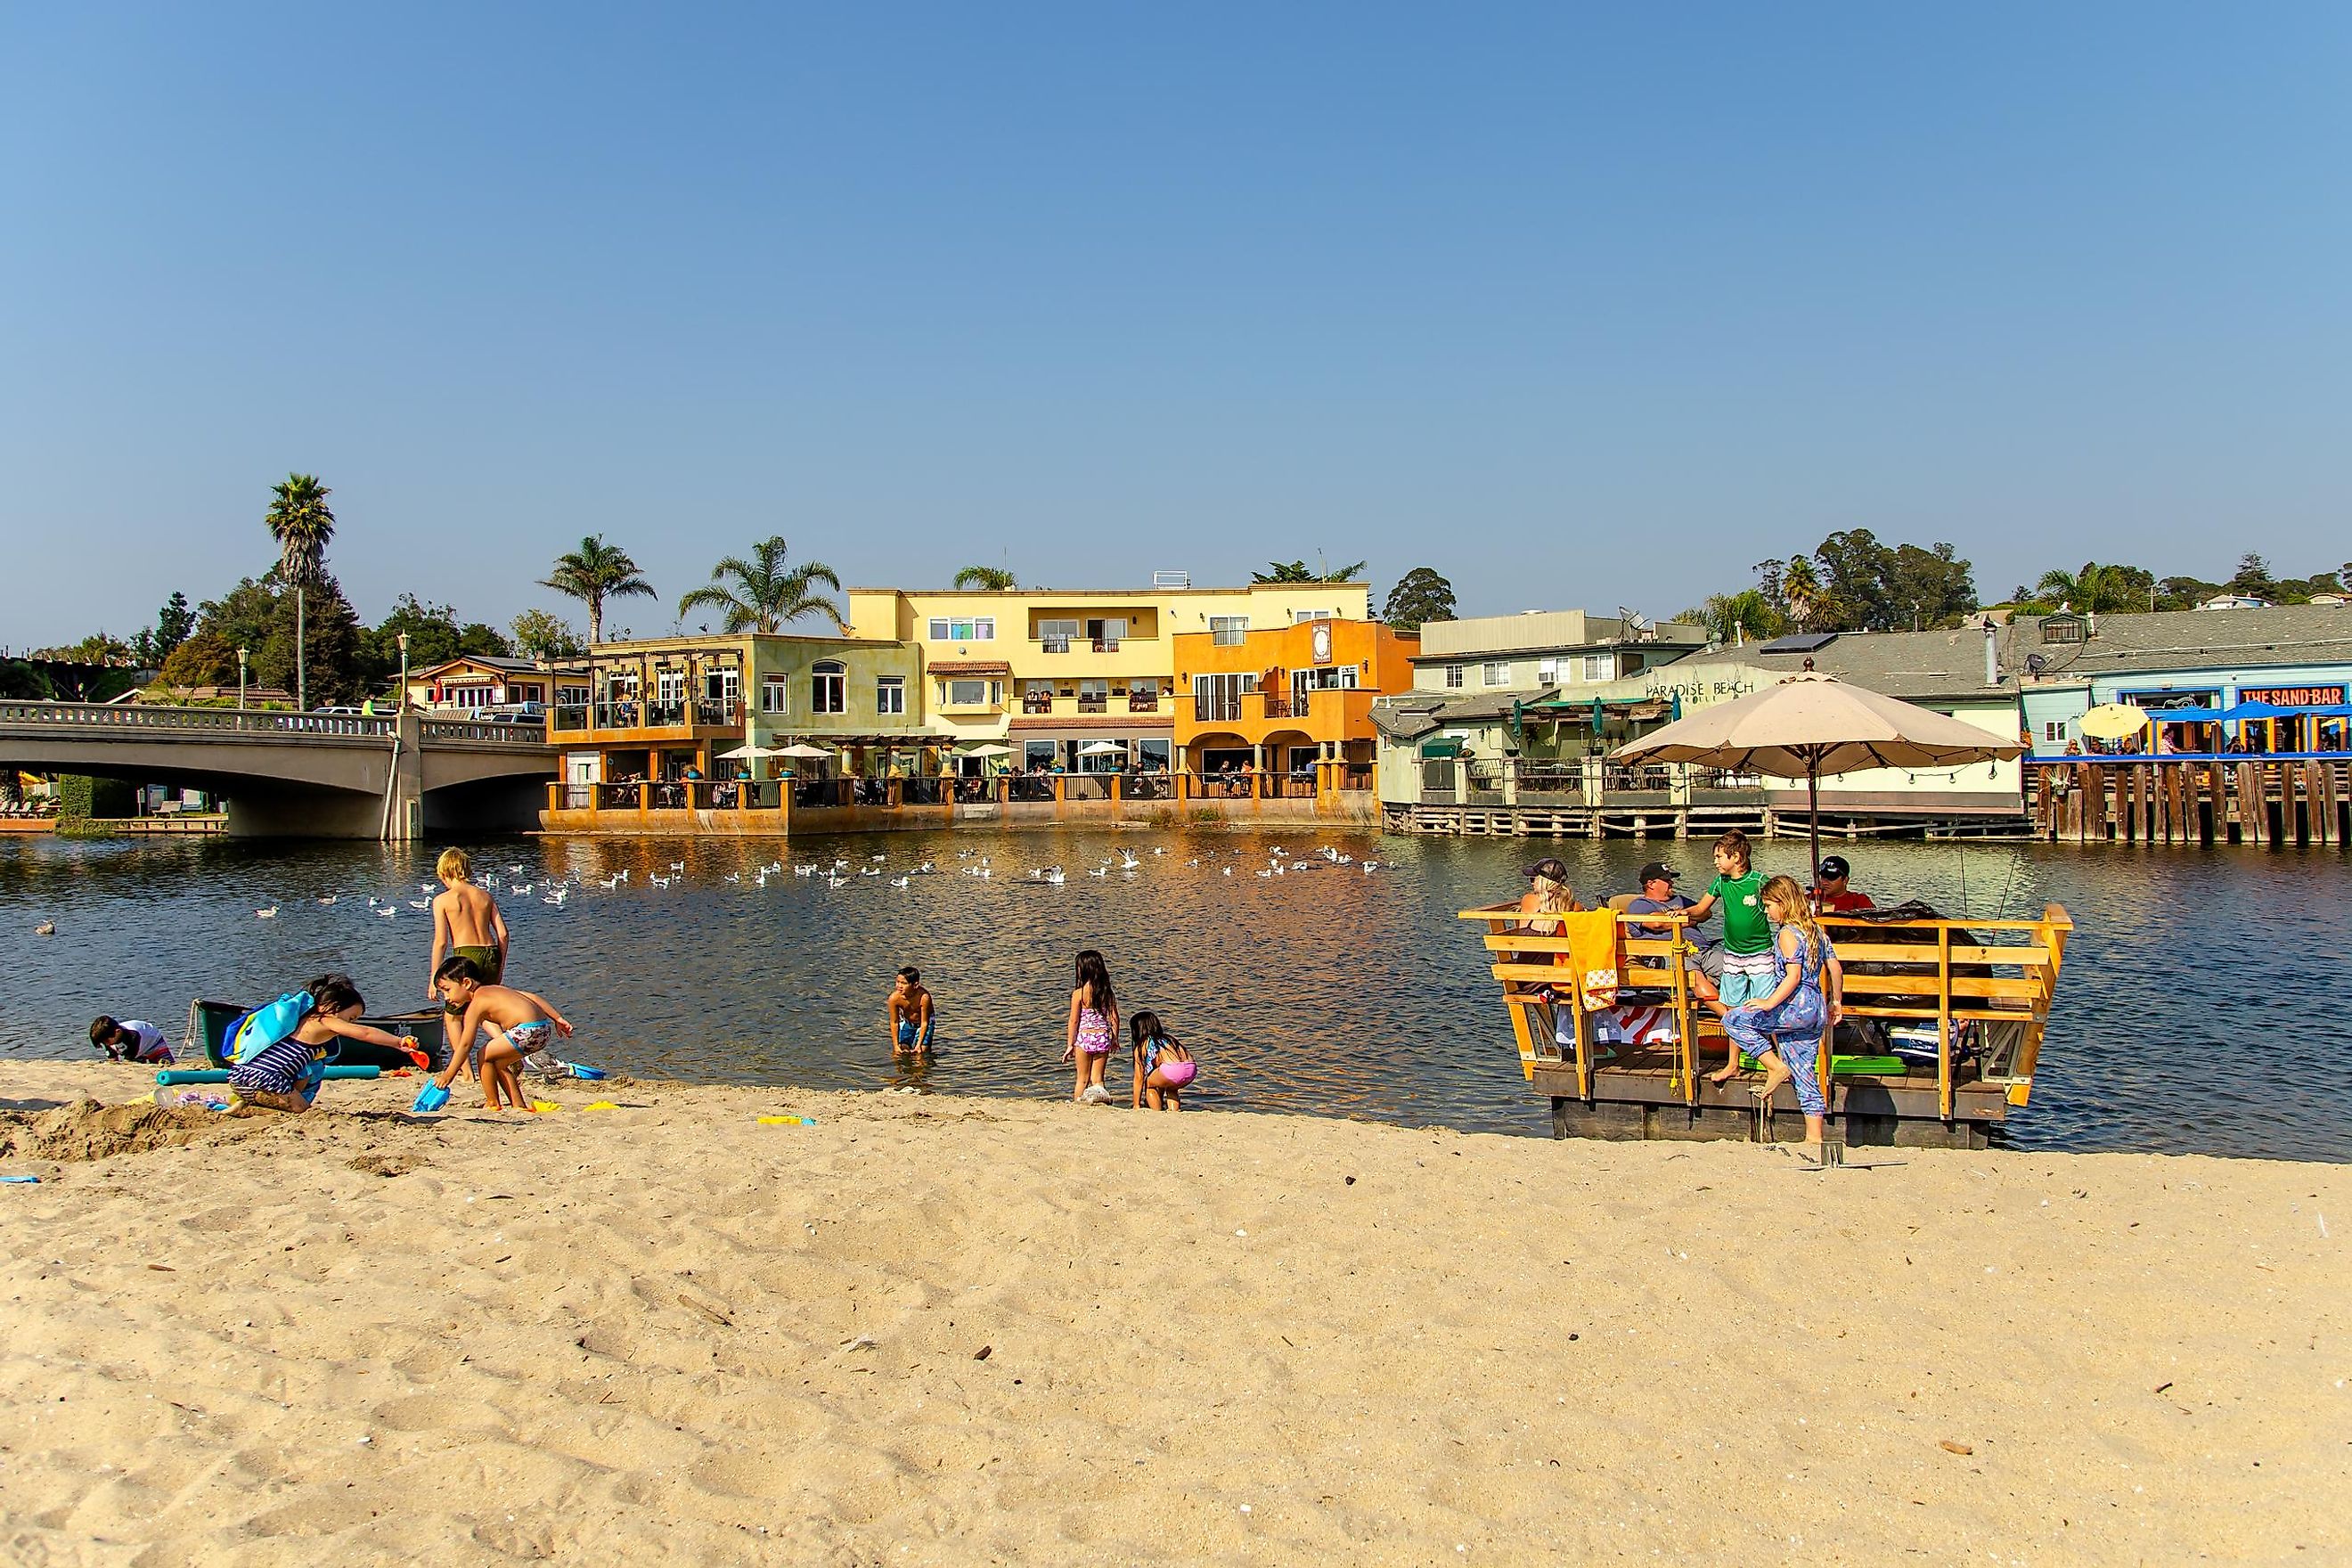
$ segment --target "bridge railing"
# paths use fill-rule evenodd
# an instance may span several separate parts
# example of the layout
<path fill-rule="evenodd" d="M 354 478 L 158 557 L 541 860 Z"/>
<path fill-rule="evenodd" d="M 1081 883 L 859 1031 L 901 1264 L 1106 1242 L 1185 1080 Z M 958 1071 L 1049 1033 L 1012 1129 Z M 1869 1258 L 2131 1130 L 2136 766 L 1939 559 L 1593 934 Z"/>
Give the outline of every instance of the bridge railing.
<path fill-rule="evenodd" d="M 395 728 L 394 719 L 268 710 L 28 701 L 0 702 L 0 726 L 33 726 L 63 730 L 224 732 L 390 738 Z"/>
<path fill-rule="evenodd" d="M 490 742 L 509 744 L 531 744 L 542 742 L 545 737 L 544 725 L 537 722 L 507 722 L 478 721 L 425 721 L 421 727 L 421 738 L 426 741 Z"/>

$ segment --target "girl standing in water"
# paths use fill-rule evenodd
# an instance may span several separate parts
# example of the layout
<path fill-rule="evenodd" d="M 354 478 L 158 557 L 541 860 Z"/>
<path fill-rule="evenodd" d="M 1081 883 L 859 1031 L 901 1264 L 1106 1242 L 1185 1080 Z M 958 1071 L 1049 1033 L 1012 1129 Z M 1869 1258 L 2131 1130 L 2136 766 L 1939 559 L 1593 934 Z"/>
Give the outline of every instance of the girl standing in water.
<path fill-rule="evenodd" d="M 1107 1102 L 1109 1097 L 1104 1079 L 1108 1059 L 1115 1046 L 1118 1025 L 1118 1010 L 1105 961 L 1097 950 L 1087 949 L 1076 954 L 1074 988 L 1068 1011 L 1066 1045 L 1062 1061 L 1076 1064 L 1074 1100 L 1080 1103 Z"/>

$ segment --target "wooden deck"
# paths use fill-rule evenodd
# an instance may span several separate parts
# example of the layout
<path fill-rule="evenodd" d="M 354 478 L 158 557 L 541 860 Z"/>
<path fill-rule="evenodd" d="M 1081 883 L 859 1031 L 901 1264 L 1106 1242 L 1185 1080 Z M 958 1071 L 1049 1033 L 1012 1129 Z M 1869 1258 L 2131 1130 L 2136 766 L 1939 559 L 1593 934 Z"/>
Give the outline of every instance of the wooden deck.
<path fill-rule="evenodd" d="M 1828 916 L 1822 921 L 1844 964 L 1846 1016 L 1929 1028 L 1937 1057 L 1892 1071 L 1849 1071 L 1822 1038 L 1816 1055 L 1832 1120 L 1848 1144 L 1983 1147 L 2011 1107 L 2026 1105 L 2072 920 L 2055 904 L 2038 920 L 1874 921 Z M 1561 968 L 1570 939 L 1519 931 L 1516 904 L 1459 911 L 1461 919 L 1481 922 L 1531 1090 L 1550 1100 L 1556 1137 L 1801 1139 L 1793 1089 L 1785 1087 L 1769 1108 L 1756 1104 L 1751 1076 L 1714 1086 L 1703 1075 L 1729 1050 L 1717 1016 L 1693 994 L 1686 942 L 1631 935 L 1631 926 L 1679 925 L 1674 917 L 1615 915 L 1612 963 L 1619 986 L 1671 1016 L 1672 1043 L 1608 1047 L 1599 1037 L 1606 1010 L 1588 1006 L 1575 970 Z"/>
<path fill-rule="evenodd" d="M 2352 764 L 2340 756 L 2307 755 L 2275 757 L 2231 755 L 2225 757 L 2141 756 L 2029 761 L 2025 783 L 2036 837 L 2057 842 L 2340 846 L 2352 841 Z"/>

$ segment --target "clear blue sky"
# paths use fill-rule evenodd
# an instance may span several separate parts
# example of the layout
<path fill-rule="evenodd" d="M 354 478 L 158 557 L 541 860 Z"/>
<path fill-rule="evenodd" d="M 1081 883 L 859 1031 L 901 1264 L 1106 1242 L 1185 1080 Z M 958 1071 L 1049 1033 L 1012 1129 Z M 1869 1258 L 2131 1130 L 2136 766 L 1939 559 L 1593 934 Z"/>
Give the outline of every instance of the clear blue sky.
<path fill-rule="evenodd" d="M 554 598 L 531 585 L 556 552 L 595 531 L 634 550 L 665 596 L 618 619 L 649 633 L 719 555 L 773 531 L 855 583 L 939 584 L 974 561 L 1059 586 L 1131 583 L 1163 566 L 1224 582 L 1273 557 L 1370 558 L 1379 589 L 1418 563 L 1450 575 L 1468 614 L 1559 605 L 1672 611 L 1843 526 L 1958 544 L 1991 596 L 2047 565 L 2107 558 L 2217 577 L 2248 547 L 2298 574 L 2352 558 L 2352 7 L 2319 5 L 1058 6 L 609 7 L 12 5 L 0 26 L 0 643 L 22 647 L 142 624 L 173 587 L 205 598 L 271 559 L 260 520 L 270 483 L 297 468 L 331 483 L 342 524 L 330 561 L 371 620 L 408 590 L 495 621 Z"/>

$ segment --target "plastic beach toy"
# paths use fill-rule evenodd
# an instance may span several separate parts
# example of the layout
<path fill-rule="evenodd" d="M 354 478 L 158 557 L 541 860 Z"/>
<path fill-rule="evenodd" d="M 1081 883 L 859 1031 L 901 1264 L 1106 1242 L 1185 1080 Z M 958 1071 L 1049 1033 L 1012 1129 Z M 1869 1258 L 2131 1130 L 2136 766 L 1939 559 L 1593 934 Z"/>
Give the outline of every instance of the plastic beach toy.
<path fill-rule="evenodd" d="M 576 1063 L 568 1063 L 571 1077 L 581 1079 L 600 1080 L 607 1077 L 604 1069 Z"/>
<path fill-rule="evenodd" d="M 814 1126 L 815 1122 L 814 1118 L 797 1115 L 761 1115 L 756 1118 L 757 1124 L 770 1126 Z"/>
<path fill-rule="evenodd" d="M 543 1114 L 561 1111 L 562 1108 L 560 1103 L 535 1100 L 529 1103 L 529 1109 L 531 1112 Z"/>
<path fill-rule="evenodd" d="M 0 1176 L 0 1184 L 37 1184 L 40 1179 L 37 1175 L 11 1175 Z"/>
<path fill-rule="evenodd" d="M 587 1104 L 581 1109 L 584 1111 L 614 1110 L 622 1108 L 614 1102 L 607 1100 L 601 1100 Z"/>
<path fill-rule="evenodd" d="M 447 1105 L 450 1098 L 450 1090 L 439 1085 L 428 1083 L 419 1093 L 413 1104 L 412 1110 L 420 1113 L 429 1113 L 440 1110 Z"/>

